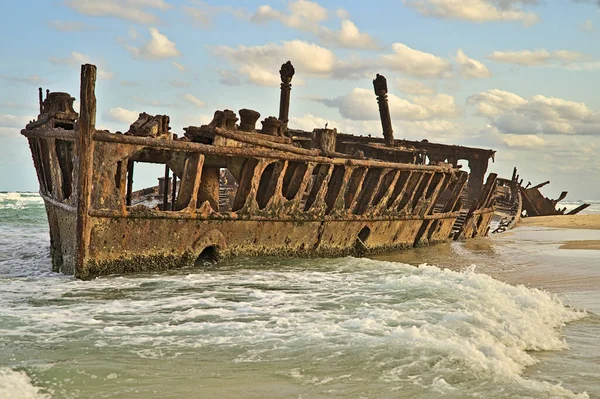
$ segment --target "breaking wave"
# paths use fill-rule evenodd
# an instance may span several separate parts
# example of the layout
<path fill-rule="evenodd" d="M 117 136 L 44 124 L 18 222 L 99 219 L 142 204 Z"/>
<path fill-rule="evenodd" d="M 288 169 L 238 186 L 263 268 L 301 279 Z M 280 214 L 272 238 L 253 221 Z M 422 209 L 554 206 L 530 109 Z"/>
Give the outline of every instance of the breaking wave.
<path fill-rule="evenodd" d="M 19 371 L 14 371 L 8 368 L 0 368 L 0 398 L 13 399 L 48 399 L 52 398 L 49 394 L 43 393 L 39 387 L 33 385 L 31 379 L 25 372 Z"/>
<path fill-rule="evenodd" d="M 567 308 L 557 297 L 544 291 L 506 284 L 476 272 L 473 266 L 459 273 L 424 264 L 420 267 L 363 259 L 320 260 L 318 270 L 308 261 L 272 261 L 270 265 L 259 264 L 257 260 L 247 260 L 244 268 L 227 264 L 218 270 L 182 275 L 152 275 L 135 278 L 103 278 L 88 282 L 62 278 L 48 286 L 46 279 L 13 280 L 7 295 L 0 299 L 0 321 L 19 320 L 9 328 L 0 328 L 0 334 L 21 345 L 36 343 L 49 347 L 71 346 L 78 341 L 89 342 L 98 350 L 120 352 L 125 350 L 140 359 L 171 359 L 188 352 L 235 364 L 244 363 L 279 364 L 277 373 L 307 385 L 336 387 L 343 390 L 344 385 L 366 379 L 390 386 L 394 390 L 415 387 L 429 393 L 458 391 L 467 397 L 486 390 L 492 396 L 501 394 L 579 397 L 560 385 L 524 378 L 523 369 L 536 363 L 534 352 L 568 349 L 559 331 L 566 323 L 584 317 L 584 313 Z M 313 371 L 298 369 L 297 362 L 313 366 Z M 341 372 L 333 366 L 341 363 L 350 365 Z M 25 292 L 35 292 L 23 301 Z"/>

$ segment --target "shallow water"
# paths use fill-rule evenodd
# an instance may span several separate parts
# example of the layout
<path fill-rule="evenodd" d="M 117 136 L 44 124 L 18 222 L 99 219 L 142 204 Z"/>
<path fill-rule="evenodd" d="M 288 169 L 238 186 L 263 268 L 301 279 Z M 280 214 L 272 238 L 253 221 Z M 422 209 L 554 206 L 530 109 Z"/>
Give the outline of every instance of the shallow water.
<path fill-rule="evenodd" d="M 550 229 L 520 229 L 494 238 L 442 245 L 367 259 L 286 260 L 269 258 L 231 260 L 203 269 L 191 269 L 168 273 L 105 277 L 86 282 L 50 272 L 47 229 L 43 205 L 37 194 L 0 194 L 0 398 L 193 398 L 197 397 L 250 398 L 540 397 L 600 397 L 600 351 L 595 344 L 600 331 L 599 287 L 593 283 L 599 274 L 592 266 L 596 251 L 564 252 Z"/>

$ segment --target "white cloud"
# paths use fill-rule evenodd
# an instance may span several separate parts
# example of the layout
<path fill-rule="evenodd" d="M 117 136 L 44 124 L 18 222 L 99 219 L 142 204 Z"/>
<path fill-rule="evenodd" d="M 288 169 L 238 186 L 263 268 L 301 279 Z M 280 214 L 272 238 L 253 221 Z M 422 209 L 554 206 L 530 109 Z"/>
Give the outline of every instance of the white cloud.
<path fill-rule="evenodd" d="M 202 108 L 206 106 L 206 103 L 198 98 L 191 94 L 185 94 L 184 97 L 184 99 L 193 105 L 199 108 Z"/>
<path fill-rule="evenodd" d="M 305 0 L 296 0 L 288 3 L 288 8 L 287 12 L 278 11 L 267 5 L 262 5 L 258 9 L 249 19 L 257 24 L 266 23 L 270 21 L 277 21 L 288 27 L 312 33 L 323 41 L 338 47 L 362 49 L 379 49 L 377 41 L 368 34 L 360 31 L 356 25 L 350 20 L 347 11 L 340 9 L 336 10 L 335 15 L 341 19 L 340 31 L 335 31 L 321 24 L 329 18 L 329 11 L 317 3 Z"/>
<path fill-rule="evenodd" d="M 29 123 L 32 120 L 37 118 L 29 116 L 20 116 L 9 114 L 0 114 L 0 127 L 7 128 L 25 128 L 25 125 Z"/>
<path fill-rule="evenodd" d="M 280 81 L 277 66 L 288 60 L 292 60 L 298 74 L 305 74 L 327 76 L 334 71 L 337 60 L 335 54 L 329 50 L 317 45 L 298 40 L 294 40 L 280 44 L 271 43 L 261 46 L 240 46 L 233 48 L 226 46 L 219 46 L 212 48 L 212 53 L 226 59 L 239 67 L 238 71 L 251 82 L 256 84 L 270 86 L 278 85 Z M 295 84 L 302 84 L 301 79 L 295 78 Z"/>
<path fill-rule="evenodd" d="M 393 43 L 392 48 L 394 53 L 382 56 L 385 66 L 395 71 L 403 72 L 413 76 L 424 77 L 432 77 L 439 78 L 448 74 L 452 68 L 448 61 L 432 54 L 413 49 L 401 43 Z"/>
<path fill-rule="evenodd" d="M 433 88 L 419 81 L 407 79 L 402 79 L 398 78 L 396 81 L 396 87 L 402 92 L 411 95 L 433 95 L 435 91 Z"/>
<path fill-rule="evenodd" d="M 106 110 L 105 115 L 107 118 L 113 121 L 131 124 L 137 120 L 139 116 L 138 112 L 130 110 L 120 107 L 112 108 Z"/>
<path fill-rule="evenodd" d="M 166 103 L 162 101 L 158 100 L 152 100 L 144 97 L 134 96 L 131 99 L 142 105 L 146 106 L 162 108 L 169 108 L 177 106 L 175 105 L 177 104 L 170 103 Z"/>
<path fill-rule="evenodd" d="M 68 57 L 62 58 L 54 57 L 54 56 L 49 59 L 50 62 L 57 65 L 68 65 L 74 67 L 79 67 L 84 64 L 95 64 L 97 67 L 97 74 L 98 78 L 103 79 L 113 79 L 113 74 L 106 66 L 102 60 L 97 59 L 93 59 L 87 55 L 76 51 L 72 51 Z"/>
<path fill-rule="evenodd" d="M 478 115 L 489 117 L 499 116 L 507 111 L 517 108 L 527 103 L 525 99 L 513 93 L 508 92 L 496 89 L 493 89 L 486 92 L 481 92 L 471 96 L 467 100 L 467 104 L 473 105 L 476 107 Z"/>
<path fill-rule="evenodd" d="M 538 22 L 539 18 L 536 14 L 522 10 L 522 4 L 536 4 L 538 0 L 404 0 L 404 4 L 413 8 L 422 15 L 431 17 L 435 17 L 445 19 L 456 19 L 479 23 L 499 21 L 516 21 L 521 23 L 526 26 L 530 26 Z"/>
<path fill-rule="evenodd" d="M 85 15 L 92 16 L 102 16 L 119 18 L 142 24 L 154 24 L 158 22 L 156 15 L 148 11 L 148 9 L 165 11 L 172 7 L 170 4 L 163 0 L 65 0 L 65 4 L 76 11 Z"/>
<path fill-rule="evenodd" d="M 497 90 L 492 90 L 471 96 L 467 100 L 467 104 L 475 106 L 479 115 L 487 117 L 490 125 L 503 134 L 534 135 L 545 134 L 556 135 L 600 135 L 600 112 L 591 110 L 585 103 L 571 101 L 553 97 L 548 97 L 541 95 L 536 95 L 527 100 L 515 94 Z"/>
<path fill-rule="evenodd" d="M 169 40 L 167 36 L 161 33 L 155 28 L 149 28 L 151 39 L 140 47 L 131 46 L 126 44 L 126 48 L 134 57 L 139 58 L 154 60 L 176 57 L 180 56 L 181 54 L 177 48 L 175 43 Z"/>
<path fill-rule="evenodd" d="M 25 83 L 27 84 L 38 85 L 42 83 L 42 79 L 37 75 L 32 75 L 25 77 L 16 76 L 4 75 L 0 75 L 0 79 L 5 80 L 11 82 Z"/>
<path fill-rule="evenodd" d="M 376 40 L 366 33 L 360 31 L 354 23 L 347 19 L 341 20 L 341 27 L 339 31 L 333 31 L 325 27 L 320 27 L 316 35 L 324 41 L 336 46 L 345 48 L 368 49 L 376 49 L 380 48 Z"/>
<path fill-rule="evenodd" d="M 465 129 L 463 129 L 453 122 L 441 119 L 426 121 L 412 121 L 392 120 L 395 133 L 395 137 L 413 140 L 435 137 L 437 142 L 446 142 L 455 143 L 457 138 L 465 136 Z M 327 124 L 328 128 L 336 128 L 339 132 L 363 136 L 370 135 L 374 137 L 382 137 L 382 128 L 379 120 L 353 120 L 345 118 L 335 120 L 327 119 L 311 114 L 305 114 L 301 116 L 290 117 L 289 125 L 291 129 L 298 129 L 307 131 L 311 131 L 315 128 L 322 128 Z"/>
<path fill-rule="evenodd" d="M 460 113 L 453 97 L 446 94 L 438 94 L 431 96 L 412 96 L 410 101 L 391 94 L 388 96 L 389 106 L 392 119 L 396 119 L 412 121 L 424 121 L 438 118 L 455 117 Z M 348 94 L 332 99 L 318 99 L 318 101 L 331 108 L 337 108 L 342 117 L 353 120 L 379 120 L 379 114 L 375 95 L 371 89 L 355 88 Z"/>
<path fill-rule="evenodd" d="M 486 78 L 491 76 L 491 73 L 487 67 L 482 63 L 474 59 L 470 58 L 464 53 L 462 49 L 458 49 L 455 60 L 459 66 L 460 75 L 466 78 Z"/>
<path fill-rule="evenodd" d="M 497 62 L 527 66 L 537 66 L 547 64 L 554 61 L 562 62 L 567 64 L 577 60 L 583 58 L 584 54 L 575 51 L 563 50 L 549 51 L 545 49 L 539 49 L 535 50 L 509 51 L 495 51 L 487 57 L 490 59 Z"/>
<path fill-rule="evenodd" d="M 77 21 L 51 20 L 53 21 L 48 22 L 49 27 L 55 30 L 62 32 L 74 32 L 83 31 L 89 28 L 83 23 L 79 21 Z"/>
<path fill-rule="evenodd" d="M 181 64 L 177 62 L 173 61 L 171 62 L 174 67 L 181 72 L 185 72 L 186 68 Z"/>
<path fill-rule="evenodd" d="M 234 72 L 227 70 L 218 70 L 218 72 L 220 76 L 219 82 L 224 85 L 233 86 L 237 86 L 242 84 L 241 80 L 239 76 L 239 75 Z"/>
<path fill-rule="evenodd" d="M 349 19 L 350 17 L 350 15 L 348 11 L 343 8 L 338 8 L 336 11 L 336 16 L 340 19 L 344 20 L 345 19 Z"/>
<path fill-rule="evenodd" d="M 280 22 L 288 27 L 311 31 L 318 30 L 318 23 L 328 19 L 328 14 L 327 10 L 315 2 L 304 0 L 297 0 L 288 3 L 288 13 L 278 11 L 267 5 L 261 5 L 255 13 L 251 17 L 251 21 L 259 23 L 264 23 L 275 20 Z"/>
<path fill-rule="evenodd" d="M 218 14 L 225 13 L 231 14 L 240 19 L 249 19 L 250 17 L 247 11 L 240 8 L 236 8 L 229 6 L 213 6 L 209 5 L 203 1 L 195 1 L 195 6 L 183 6 L 182 8 L 185 14 L 191 18 L 196 26 L 205 29 L 211 26 L 213 21 Z"/>

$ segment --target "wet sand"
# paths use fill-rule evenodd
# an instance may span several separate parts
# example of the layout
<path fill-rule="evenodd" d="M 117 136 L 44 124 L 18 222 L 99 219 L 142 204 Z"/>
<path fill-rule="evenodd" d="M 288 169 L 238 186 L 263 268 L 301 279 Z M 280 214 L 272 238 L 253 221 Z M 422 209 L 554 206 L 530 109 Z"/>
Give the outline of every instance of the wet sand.
<path fill-rule="evenodd" d="M 600 250 L 600 240 L 582 240 L 578 241 L 567 241 L 558 248 L 560 249 L 572 249 L 595 250 Z"/>
<path fill-rule="evenodd" d="M 583 229 L 600 230 L 600 214 L 584 214 L 582 215 L 568 215 L 548 216 L 536 217 L 522 218 L 519 223 L 520 226 L 541 226 L 554 228 L 577 229 Z"/>

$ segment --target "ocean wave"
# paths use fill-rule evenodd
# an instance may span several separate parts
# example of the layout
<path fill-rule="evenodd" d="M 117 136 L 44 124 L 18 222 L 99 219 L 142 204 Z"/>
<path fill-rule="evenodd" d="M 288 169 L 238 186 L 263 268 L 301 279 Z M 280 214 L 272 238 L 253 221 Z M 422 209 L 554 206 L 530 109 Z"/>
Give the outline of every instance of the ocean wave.
<path fill-rule="evenodd" d="M 38 193 L 10 192 L 0 192 L 0 210 L 5 209 L 22 209 L 32 207 L 38 208 L 44 205 L 44 201 Z"/>
<path fill-rule="evenodd" d="M 24 371 L 15 371 L 9 368 L 0 368 L 0 398 L 13 399 L 51 399 L 51 395 L 43 392 L 41 388 L 34 386 L 31 379 Z"/>
<path fill-rule="evenodd" d="M 319 377 L 319 372 L 303 372 L 303 384 L 330 385 L 340 381 L 356 383 L 358 376 L 393 386 L 419 385 L 432 392 L 456 389 L 468 396 L 484 390 L 496 394 L 526 395 L 540 393 L 564 397 L 578 396 L 559 385 L 522 377 L 523 369 L 536 363 L 534 352 L 568 349 L 559 331 L 568 322 L 585 317 L 585 313 L 565 307 L 559 298 L 544 291 L 506 284 L 476 272 L 474 266 L 458 272 L 427 265 L 415 266 L 364 259 L 346 258 L 319 261 L 295 260 L 292 268 L 277 269 L 228 267 L 185 275 L 156 275 L 141 277 L 100 278 L 93 281 L 55 280 L 50 284 L 43 278 L 12 280 L 0 301 L 0 327 L 3 319 L 10 327 L 0 328 L 0 335 L 21 345 L 35 343 L 49 347 L 76 346 L 78 341 L 93 342 L 97 350 L 128 351 L 143 358 L 172 358 L 186 352 L 214 357 L 222 356 L 233 363 L 286 363 L 289 359 L 308 364 L 321 363 L 329 372 L 327 381 Z M 352 377 L 337 375 L 332 366 L 341 362 L 353 365 Z"/>

